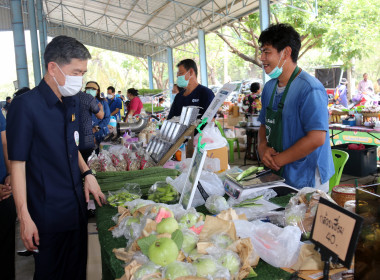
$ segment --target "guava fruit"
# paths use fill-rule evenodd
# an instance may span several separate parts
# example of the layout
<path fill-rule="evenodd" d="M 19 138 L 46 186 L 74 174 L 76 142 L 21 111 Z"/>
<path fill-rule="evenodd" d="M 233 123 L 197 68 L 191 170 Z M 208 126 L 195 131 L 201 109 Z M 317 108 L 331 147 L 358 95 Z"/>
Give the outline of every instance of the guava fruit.
<path fill-rule="evenodd" d="M 220 257 L 218 260 L 221 265 L 228 269 L 231 274 L 232 275 L 233 275 L 239 271 L 240 265 L 240 260 L 239 256 L 235 253 L 231 251 L 226 250 Z"/>
<path fill-rule="evenodd" d="M 225 198 L 223 196 L 215 195 L 211 195 L 206 201 L 205 205 L 208 211 L 213 214 L 218 214 L 224 210 L 226 210 L 230 207 L 227 202 Z"/>
<path fill-rule="evenodd" d="M 160 223 L 162 219 L 171 217 L 175 217 L 174 216 L 173 212 L 169 209 L 165 207 L 160 207 L 156 216 L 155 221 L 158 223 Z"/>
<path fill-rule="evenodd" d="M 216 263 L 213 258 L 212 258 L 208 256 L 204 256 L 196 259 L 193 263 L 197 270 L 196 275 L 199 277 L 204 277 L 211 276 L 215 273 L 217 268 Z"/>
<path fill-rule="evenodd" d="M 177 259 L 179 252 L 178 248 L 176 244 L 173 240 L 169 238 L 164 237 L 157 240 L 149 247 L 148 256 L 151 261 L 156 264 L 161 266 L 165 266 L 171 263 Z"/>
<path fill-rule="evenodd" d="M 189 253 L 195 248 L 197 244 L 199 239 L 197 235 L 193 232 L 189 230 L 183 230 L 183 238 L 182 248 L 181 248 L 183 252 L 188 254 Z"/>
<path fill-rule="evenodd" d="M 214 235 L 212 238 L 212 242 L 218 247 L 225 249 L 226 248 L 233 243 L 233 242 L 232 238 L 225 234 L 217 234 L 219 235 Z"/>
<path fill-rule="evenodd" d="M 189 256 L 193 261 L 200 257 L 205 256 L 203 255 L 199 253 L 198 253 L 197 249 L 193 249 L 189 254 Z"/>
<path fill-rule="evenodd" d="M 147 279 L 146 277 L 149 275 L 159 272 L 159 266 L 158 266 L 152 262 L 148 262 L 140 267 L 135 273 L 134 275 L 134 279 L 139 280 L 143 279 Z"/>
<path fill-rule="evenodd" d="M 156 229 L 157 233 L 161 234 L 162 233 L 172 233 L 176 230 L 178 229 L 178 223 L 174 218 L 170 217 L 168 218 L 166 218 L 162 219 L 160 223 L 158 224 Z"/>
<path fill-rule="evenodd" d="M 195 225 L 198 219 L 198 218 L 195 214 L 191 213 L 187 213 L 181 217 L 179 221 L 179 225 L 180 229 L 190 228 L 191 227 Z"/>
<path fill-rule="evenodd" d="M 195 275 L 195 269 L 191 267 L 193 266 L 191 264 L 177 261 L 175 261 L 168 265 L 165 269 L 165 279 L 174 280 L 180 277 L 188 276 L 192 276 Z"/>

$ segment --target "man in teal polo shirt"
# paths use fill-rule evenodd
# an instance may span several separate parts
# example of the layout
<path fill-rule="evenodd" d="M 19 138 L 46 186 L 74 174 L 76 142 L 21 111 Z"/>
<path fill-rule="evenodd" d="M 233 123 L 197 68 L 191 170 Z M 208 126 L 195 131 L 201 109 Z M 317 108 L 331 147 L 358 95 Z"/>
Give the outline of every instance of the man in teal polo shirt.
<path fill-rule="evenodd" d="M 11 162 L 13 194 L 20 223 L 21 238 L 27 250 L 34 251 L 35 265 L 34 279 L 86 279 L 87 245 L 87 227 L 86 204 L 91 192 L 100 206 L 105 200 L 97 182 L 78 151 L 79 139 L 79 98 L 77 94 L 82 86 L 82 79 L 87 70 L 87 62 L 91 57 L 86 47 L 75 39 L 65 36 L 57 36 L 46 46 L 44 57 L 47 72 L 39 85 L 30 91 L 14 99 L 7 116 L 7 130 L 8 154 Z"/>

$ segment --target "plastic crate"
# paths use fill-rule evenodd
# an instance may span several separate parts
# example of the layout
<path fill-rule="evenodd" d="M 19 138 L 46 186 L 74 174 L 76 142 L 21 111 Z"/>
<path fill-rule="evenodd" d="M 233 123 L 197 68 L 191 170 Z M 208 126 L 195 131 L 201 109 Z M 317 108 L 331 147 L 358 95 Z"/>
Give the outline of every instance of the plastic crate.
<path fill-rule="evenodd" d="M 364 177 L 377 172 L 377 146 L 373 145 L 365 145 L 365 150 L 351 150 L 347 148 L 350 143 L 345 143 L 347 144 L 342 144 L 330 147 L 333 149 L 343 150 L 349 154 L 349 158 L 343 170 L 343 173 L 349 175 L 360 177 Z"/>

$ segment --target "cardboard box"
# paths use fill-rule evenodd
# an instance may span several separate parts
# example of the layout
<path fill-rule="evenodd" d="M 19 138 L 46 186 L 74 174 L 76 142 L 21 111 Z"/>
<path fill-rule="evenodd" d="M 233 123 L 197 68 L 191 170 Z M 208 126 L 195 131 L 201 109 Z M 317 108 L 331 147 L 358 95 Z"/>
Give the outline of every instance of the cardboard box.
<path fill-rule="evenodd" d="M 220 171 L 218 172 L 222 172 L 228 169 L 228 147 L 226 146 L 218 149 L 208 150 L 207 153 L 207 157 L 212 158 L 219 158 L 220 162 Z"/>

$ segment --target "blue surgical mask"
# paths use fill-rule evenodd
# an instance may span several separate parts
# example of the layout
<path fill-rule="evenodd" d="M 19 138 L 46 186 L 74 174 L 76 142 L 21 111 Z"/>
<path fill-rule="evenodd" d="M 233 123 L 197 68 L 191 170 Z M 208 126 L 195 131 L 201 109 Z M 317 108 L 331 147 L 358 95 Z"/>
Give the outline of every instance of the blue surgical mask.
<path fill-rule="evenodd" d="M 87 88 L 86 93 L 91 95 L 91 96 L 95 97 L 97 93 L 97 90 L 92 89 L 88 89 Z"/>
<path fill-rule="evenodd" d="M 281 68 L 278 67 L 280 63 L 283 53 L 282 51 L 280 58 L 280 59 L 277 66 L 268 74 L 269 77 L 273 79 L 277 78 L 282 74 L 283 70 L 283 65 L 285 64 L 286 60 L 284 62 L 281 67 Z"/>
<path fill-rule="evenodd" d="M 187 72 L 183 75 L 177 77 L 177 83 L 178 87 L 187 87 L 189 82 L 190 81 L 185 79 L 186 74 L 190 71 Z M 190 80 L 190 77 L 189 78 Z"/>

